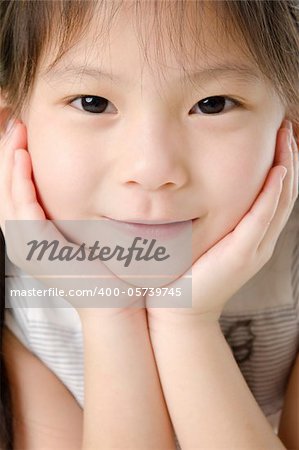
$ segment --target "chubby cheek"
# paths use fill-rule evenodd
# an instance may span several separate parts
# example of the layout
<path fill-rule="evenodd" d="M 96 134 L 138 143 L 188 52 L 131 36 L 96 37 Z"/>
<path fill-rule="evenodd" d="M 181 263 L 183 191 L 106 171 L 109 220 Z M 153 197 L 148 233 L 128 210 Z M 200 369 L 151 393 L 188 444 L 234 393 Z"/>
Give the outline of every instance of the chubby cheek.
<path fill-rule="evenodd" d="M 31 156 L 33 171 L 33 177 L 39 202 L 45 211 L 47 218 L 52 219 L 79 219 L 84 217 L 88 208 L 88 201 L 91 196 L 91 177 L 89 172 L 88 161 L 86 157 L 85 159 L 81 148 L 79 152 L 74 143 L 60 136 L 55 135 L 55 140 L 52 134 L 47 133 L 47 128 L 40 132 L 36 130 L 30 134 L 28 132 L 28 150 Z"/>
<path fill-rule="evenodd" d="M 240 153 L 226 153 L 227 157 L 219 160 L 218 164 L 214 164 L 211 168 L 209 182 L 206 181 L 207 188 L 206 193 L 207 201 L 206 212 L 201 223 L 199 223 L 197 229 L 193 229 L 193 262 L 195 260 L 230 232 L 231 232 L 250 209 L 262 188 L 270 169 L 273 165 L 275 142 L 267 141 L 257 146 L 249 141 L 247 145 L 242 145 Z"/>

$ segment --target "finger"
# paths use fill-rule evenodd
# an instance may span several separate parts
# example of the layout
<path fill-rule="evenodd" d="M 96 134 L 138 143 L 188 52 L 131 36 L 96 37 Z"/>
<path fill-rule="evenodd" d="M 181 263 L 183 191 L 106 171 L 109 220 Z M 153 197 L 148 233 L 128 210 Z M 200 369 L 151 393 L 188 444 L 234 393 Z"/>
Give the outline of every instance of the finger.
<path fill-rule="evenodd" d="M 262 243 L 261 242 L 258 252 L 266 252 L 271 255 L 274 250 L 278 237 L 288 221 L 294 206 L 298 193 L 298 150 L 296 142 L 292 133 L 290 145 L 289 146 L 292 164 L 288 169 L 289 174 L 286 177 L 283 183 L 283 188 L 275 216 L 271 223 Z M 292 176 L 289 175 L 291 171 Z"/>
<path fill-rule="evenodd" d="M 274 163 L 276 165 L 284 165 L 287 169 L 287 174 L 284 180 L 283 185 L 283 189 L 281 194 L 280 201 L 278 207 L 278 213 L 282 210 L 288 208 L 290 204 L 292 198 L 294 179 L 294 156 L 292 148 L 292 128 L 281 128 L 278 133 L 277 146 L 277 151 Z"/>
<path fill-rule="evenodd" d="M 46 218 L 43 210 L 37 200 L 35 187 L 33 183 L 31 175 L 32 173 L 32 169 L 30 156 L 27 150 L 23 149 L 16 149 L 15 152 L 12 189 L 12 200 L 17 216 L 18 217 L 24 220 L 42 220 Z"/>
<path fill-rule="evenodd" d="M 299 158 L 298 151 L 298 146 L 294 137 L 293 135 L 292 140 L 292 145 L 294 164 L 294 178 L 293 191 L 292 196 L 294 201 L 296 200 L 298 196 L 298 192 L 299 186 L 298 187 L 299 181 L 299 172 L 298 174 L 299 166 L 298 162 Z"/>
<path fill-rule="evenodd" d="M 262 190 L 251 208 L 232 233 L 238 240 L 241 243 L 239 249 L 237 257 L 243 259 L 255 254 L 273 218 L 277 208 L 282 188 L 282 181 L 285 170 L 284 166 L 275 166 L 269 172 Z"/>
<path fill-rule="evenodd" d="M 5 202 L 9 199 L 7 197 L 11 195 L 11 186 L 12 174 L 14 162 L 14 151 L 19 142 L 19 138 L 18 131 L 19 126 L 17 123 L 8 133 L 4 135 L 0 142 L 1 150 L 1 192 L 2 198 Z"/>
<path fill-rule="evenodd" d="M 26 146 L 26 130 L 23 124 L 16 119 L 13 124 L 7 132 L 1 137 L 0 144 L 0 209 L 1 207 L 0 216 L 0 223 L 3 234 L 5 234 L 5 220 L 13 219 L 11 192 L 12 178 L 14 162 L 14 151 L 17 146 Z"/>
<path fill-rule="evenodd" d="M 291 137 L 289 131 L 283 128 L 280 131 L 277 144 L 281 151 L 278 151 L 279 156 L 278 161 L 282 163 L 287 169 L 287 175 L 283 181 L 283 185 L 277 208 L 274 216 L 264 236 L 263 237 L 258 250 L 261 253 L 265 251 L 269 254 L 273 252 L 275 246 L 278 238 L 281 232 L 285 226 L 289 218 L 292 209 L 294 205 L 294 201 L 293 196 L 295 179 L 294 166 L 294 155 L 291 144 Z"/>
<path fill-rule="evenodd" d="M 0 162 L 0 224 L 3 235 L 5 236 L 5 220 L 13 219 L 13 215 L 11 193 L 11 188 L 12 176 L 14 161 L 14 149 L 18 138 L 15 136 L 16 127 L 10 129 L 10 132 L 5 134 L 1 139 L 0 146 L 0 153 L 1 157 Z"/>

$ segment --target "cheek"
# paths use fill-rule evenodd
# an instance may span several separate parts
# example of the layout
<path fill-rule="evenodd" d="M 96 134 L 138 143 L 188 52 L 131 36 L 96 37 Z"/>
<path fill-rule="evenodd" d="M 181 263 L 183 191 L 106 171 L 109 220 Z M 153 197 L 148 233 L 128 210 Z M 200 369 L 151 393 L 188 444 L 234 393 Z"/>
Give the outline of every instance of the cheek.
<path fill-rule="evenodd" d="M 86 207 L 86 200 L 91 189 L 91 181 L 89 162 L 90 158 L 85 157 L 82 148 L 78 149 L 71 140 L 53 133 L 45 129 L 40 132 L 36 130 L 30 135 L 28 132 L 28 149 L 31 156 L 33 171 L 33 177 L 37 191 L 38 199 L 42 206 L 48 218 L 63 218 L 67 219 L 79 217 Z"/>
<path fill-rule="evenodd" d="M 220 165 L 216 165 L 214 169 L 214 177 L 219 180 L 211 189 L 210 195 L 213 200 L 211 203 L 211 215 L 215 219 L 214 223 L 221 229 L 227 232 L 233 229 L 250 208 L 262 187 L 273 163 L 275 142 L 267 142 L 262 136 L 259 141 L 257 138 L 258 146 L 248 139 L 246 145 L 243 144 L 235 145 L 239 152 L 233 151 Z"/>
<path fill-rule="evenodd" d="M 275 138 L 270 139 L 262 136 L 259 141 L 259 146 L 255 145 L 249 138 L 240 140 L 233 145 L 221 146 L 221 151 L 204 163 L 207 168 L 205 178 L 200 179 L 205 194 L 201 198 L 201 207 L 206 213 L 197 228 L 193 230 L 193 262 L 235 228 L 240 221 L 249 210 L 262 187 L 266 177 L 273 163 L 275 143 Z"/>

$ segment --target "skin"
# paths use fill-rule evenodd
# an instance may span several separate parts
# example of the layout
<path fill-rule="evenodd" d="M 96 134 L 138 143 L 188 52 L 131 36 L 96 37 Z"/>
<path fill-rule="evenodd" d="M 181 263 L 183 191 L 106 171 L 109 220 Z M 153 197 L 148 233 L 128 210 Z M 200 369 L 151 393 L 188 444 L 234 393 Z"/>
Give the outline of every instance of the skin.
<path fill-rule="evenodd" d="M 122 34 L 114 33 L 110 50 L 112 73 L 121 69 L 133 83 L 128 90 L 109 86 L 102 88 L 85 83 L 80 94 L 92 95 L 90 89 L 100 90 L 93 95 L 110 96 L 119 113 L 98 118 L 70 109 L 62 104 L 61 97 L 67 95 L 60 85 L 38 77 L 27 113 L 22 118 L 23 123 L 15 128 L 2 154 L 3 175 L 0 189 L 7 201 L 8 214 L 0 216 L 22 219 L 48 218 L 65 219 L 92 219 L 103 216 L 126 220 L 137 218 L 182 220 L 200 217 L 193 227 L 194 262 L 192 269 L 193 309 L 174 311 L 147 307 L 148 317 L 143 333 L 149 333 L 169 413 L 183 448 L 194 448 L 198 442 L 207 447 L 211 444 L 217 447 L 244 448 L 250 443 L 250 448 L 283 448 L 255 403 L 233 359 L 217 323 L 223 305 L 233 293 L 269 260 L 276 241 L 287 221 L 298 195 L 298 158 L 297 147 L 288 130 L 283 107 L 262 80 L 250 88 L 233 80 L 214 79 L 201 87 L 201 96 L 194 90 L 181 91 L 173 77 L 178 68 L 171 56 L 165 69 L 168 81 L 163 87 L 163 101 L 154 87 L 154 80 L 146 67 L 141 79 L 138 52 L 128 17 L 121 18 Z M 243 97 L 247 106 L 217 116 L 189 115 L 190 108 L 202 97 L 228 94 Z M 94 330 L 100 333 L 99 320 L 105 309 L 91 310 L 78 309 L 85 333 L 91 332 L 90 351 L 93 360 L 102 335 L 96 340 Z M 212 56 L 219 61 L 224 54 L 240 61 L 241 55 L 225 41 L 226 52 L 210 37 L 208 26 L 204 34 Z M 95 400 L 94 385 L 100 385 L 97 367 L 90 364 L 90 401 Z M 140 329 L 129 343 L 130 350 L 137 341 L 140 354 L 136 360 L 147 353 L 139 346 Z M 128 341 L 121 336 L 116 346 L 120 354 L 127 355 L 121 345 Z M 31 179 L 31 161 L 38 199 Z M 288 168 L 283 183 L 281 166 Z M 96 417 L 98 401 L 89 417 Z M 97 443 L 99 438 L 96 431 L 90 439 Z M 183 389 L 177 389 L 181 380 L 187 383 Z M 238 412 L 243 408 L 246 413 L 246 421 Z M 84 50 L 76 48 L 76 58 Z M 149 380 L 147 367 L 143 378 Z M 106 362 L 113 361 L 110 351 Z M 117 324 L 113 339 L 121 327 Z M 165 134 L 166 125 L 173 132 Z M 138 89 L 142 79 L 142 96 Z M 200 380 L 193 374 L 204 374 Z M 196 425 L 190 427 L 190 416 Z M 93 62 L 96 56 L 88 52 Z M 18 158 L 14 164 L 14 151 Z M 198 423 L 206 426 L 200 430 Z M 103 351 L 98 359 L 102 361 Z"/>
<path fill-rule="evenodd" d="M 98 66 L 131 82 L 118 85 L 106 80 L 97 81 L 89 78 L 71 76 L 68 83 L 42 75 L 50 60 L 45 59 L 40 67 L 28 107 L 21 118 L 27 129 L 28 147 L 32 162 L 33 175 L 39 201 L 48 219 L 96 219 L 104 216 L 127 221 L 134 219 L 179 221 L 199 218 L 192 226 L 193 262 L 234 228 L 249 209 L 262 187 L 274 159 L 276 135 L 286 114 L 276 95 L 262 78 L 253 83 L 238 81 L 236 77 L 215 76 L 202 81 L 201 86 L 184 85 L 180 79 L 182 75 L 173 54 L 169 51 L 163 69 L 165 80 L 157 82 L 158 65 L 149 46 L 150 64 L 154 71 L 143 61 L 133 27 L 129 9 L 124 9 L 112 29 L 110 46 L 92 46 L 96 25 L 91 26 L 90 31 L 64 58 L 62 65 L 79 62 Z M 243 62 L 253 66 L 253 62 L 222 35 L 217 42 L 209 25 L 212 11 L 207 11 L 204 26 L 205 41 L 209 51 L 198 55 L 198 60 L 206 64 L 225 60 L 229 62 Z M 199 109 L 196 102 L 215 95 L 227 96 L 244 102 L 244 106 L 238 107 L 228 100 L 224 112 L 208 115 Z M 101 96 L 109 100 L 107 110 L 99 115 L 85 112 L 79 99 L 70 104 L 71 99 L 79 95 Z"/>
<path fill-rule="evenodd" d="M 42 75 L 48 61 L 41 63 L 30 101 L 22 117 L 26 132 L 19 146 L 28 149 L 23 156 L 26 177 L 30 177 L 30 162 L 39 206 L 31 201 L 31 207 L 38 217 L 54 219 L 94 219 L 106 216 L 121 220 L 144 219 L 177 221 L 198 218 L 193 224 L 192 244 L 193 258 L 192 276 L 199 287 L 192 292 L 197 292 L 217 266 L 231 268 L 217 285 L 213 277 L 212 284 L 220 289 L 229 282 L 230 277 L 238 283 L 230 283 L 236 290 L 267 262 L 259 250 L 246 271 L 236 278 L 236 266 L 248 261 L 248 254 L 237 246 L 260 249 L 261 238 L 277 210 L 284 216 L 277 220 L 263 249 L 268 257 L 292 209 L 296 196 L 297 183 L 292 170 L 288 178 L 288 187 L 280 208 L 272 190 L 272 204 L 265 205 L 267 222 L 257 223 L 247 220 L 244 227 L 241 222 L 262 189 L 267 191 L 276 178 L 276 190 L 280 183 L 275 165 L 288 165 L 288 158 L 281 153 L 278 131 L 283 123 L 285 112 L 278 98 L 262 77 L 250 83 L 232 77 L 210 76 L 197 88 L 182 84 L 177 77 L 180 69 L 171 53 L 167 54 L 167 63 L 163 68 L 166 74 L 161 96 L 153 74 L 140 58 L 139 49 L 130 18 L 130 9 L 124 9 L 112 29 L 109 55 L 101 48 L 102 61 L 109 60 L 112 74 L 119 74 L 134 82 L 126 89 L 112 83 L 98 84 L 88 77 L 77 86 L 79 77 L 72 77 L 69 85 Z M 205 63 L 223 62 L 223 55 L 229 55 L 231 62 L 238 61 L 253 66 L 251 62 L 234 42 L 215 38 L 208 25 L 214 19 L 212 10 L 206 10 L 203 23 L 206 50 L 201 56 Z M 90 32 L 63 60 L 64 67 L 84 59 L 86 65 L 100 58 L 91 44 L 95 31 L 92 27 Z M 243 106 L 236 107 L 231 101 L 220 114 L 209 115 L 196 108 L 196 101 L 217 95 L 242 100 Z M 79 95 L 96 95 L 113 100 L 104 114 L 93 114 L 80 110 L 80 100 L 71 101 Z M 215 248 L 214 261 L 208 252 L 208 263 L 203 271 L 201 265 L 205 251 Z M 16 174 L 13 188 L 16 197 L 24 192 Z M 228 292 L 226 299 L 219 299 L 219 307 L 235 292 Z M 174 131 L 165 136 L 165 126 Z M 239 223 L 241 232 L 232 233 Z M 252 247 L 248 232 L 257 245 Z M 209 304 L 209 291 L 204 304 Z M 207 59 L 207 55 L 213 55 L 213 60 Z M 121 26 L 122 38 L 118 32 Z"/>

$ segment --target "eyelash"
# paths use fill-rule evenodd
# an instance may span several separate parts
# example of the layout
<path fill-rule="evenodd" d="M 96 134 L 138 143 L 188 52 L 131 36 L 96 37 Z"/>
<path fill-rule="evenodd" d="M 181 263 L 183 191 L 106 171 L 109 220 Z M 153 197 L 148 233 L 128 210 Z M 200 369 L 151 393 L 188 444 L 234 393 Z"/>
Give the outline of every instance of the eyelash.
<path fill-rule="evenodd" d="M 219 100 L 219 99 L 232 102 L 234 105 L 234 107 L 241 107 L 243 104 L 239 101 L 235 99 L 230 97 L 217 95 L 218 96 L 213 96 L 207 97 L 199 101 L 195 104 L 196 107 L 197 106 L 202 103 L 207 101 L 211 101 L 211 99 L 215 99 Z M 75 101 L 89 98 L 90 99 L 95 99 L 95 98 L 104 100 L 108 102 L 104 109 L 106 109 L 108 104 L 112 102 L 103 97 L 90 95 L 86 95 L 84 96 L 78 96 L 69 100 L 68 103 L 70 105 Z M 103 115 L 103 111 L 98 113 L 97 112 L 85 111 L 83 108 L 83 112 L 90 114 Z M 216 115 L 223 114 L 223 110 L 219 113 L 220 112 L 212 113 L 202 113 L 202 115 Z M 190 111 L 195 107 L 193 106 Z M 74 108 L 77 109 L 82 110 L 78 108 Z M 229 111 L 231 110 L 230 108 Z"/>

